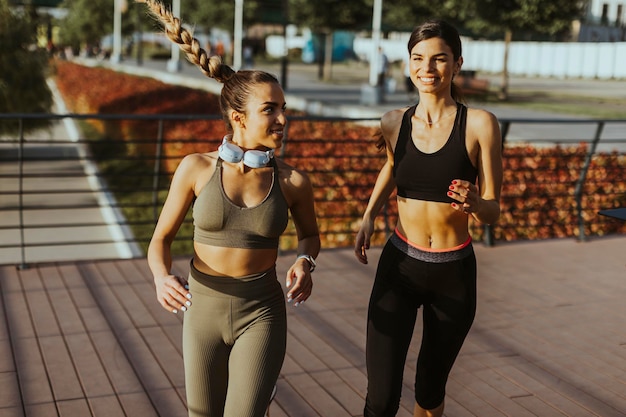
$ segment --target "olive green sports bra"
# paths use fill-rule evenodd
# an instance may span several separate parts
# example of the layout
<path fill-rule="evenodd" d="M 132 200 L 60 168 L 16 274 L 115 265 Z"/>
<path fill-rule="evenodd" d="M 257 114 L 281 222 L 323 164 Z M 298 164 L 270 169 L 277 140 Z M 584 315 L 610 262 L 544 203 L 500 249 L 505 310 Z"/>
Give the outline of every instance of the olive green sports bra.
<path fill-rule="evenodd" d="M 240 207 L 235 204 L 227 197 L 222 184 L 222 160 L 218 159 L 215 172 L 196 198 L 193 208 L 194 230 L 194 242 L 215 246 L 226 247 L 259 249 L 272 248 L 277 248 L 280 236 L 285 230 L 289 220 L 288 205 L 277 180 L 278 172 L 276 161 L 272 158 L 271 165 L 273 166 L 272 183 L 268 194 L 261 203 L 253 207 Z"/>

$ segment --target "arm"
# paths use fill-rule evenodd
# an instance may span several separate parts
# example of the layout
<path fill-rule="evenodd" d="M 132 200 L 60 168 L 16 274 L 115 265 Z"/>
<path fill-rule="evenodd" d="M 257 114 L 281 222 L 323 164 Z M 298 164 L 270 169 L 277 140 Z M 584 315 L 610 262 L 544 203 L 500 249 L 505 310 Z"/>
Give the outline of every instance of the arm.
<path fill-rule="evenodd" d="M 171 248 L 172 243 L 179 229 L 192 202 L 194 195 L 192 180 L 193 176 L 194 156 L 187 156 L 181 162 L 173 177 L 169 192 L 160 215 L 148 248 L 147 260 L 154 279 L 158 302 L 167 310 L 175 313 L 180 309 L 185 310 L 188 301 L 189 293 L 185 287 L 187 281 L 183 278 L 175 276 L 171 272 L 172 263 Z"/>
<path fill-rule="evenodd" d="M 498 122 L 494 115 L 485 111 L 478 111 L 472 119 L 470 126 L 473 133 L 477 138 L 478 146 L 478 156 L 477 160 L 478 174 L 478 186 L 471 184 L 466 181 L 455 180 L 451 186 L 452 197 L 460 203 L 452 203 L 452 207 L 458 210 L 471 215 L 479 222 L 486 224 L 491 224 L 498 220 L 500 213 L 500 207 L 499 203 L 502 183 L 503 170 L 502 165 L 502 142 Z"/>
<path fill-rule="evenodd" d="M 294 174 L 290 179 L 290 187 L 291 203 L 290 210 L 298 238 L 297 255 L 308 255 L 315 259 L 318 255 L 321 247 L 318 227 L 315 213 L 313 191 L 309 178 L 304 174 L 294 170 Z M 288 302 L 295 301 L 296 306 L 308 299 L 312 291 L 311 269 L 314 267 L 304 258 L 296 258 L 294 264 L 289 268 L 286 278 L 286 286 L 289 290 L 287 296 Z"/>
<path fill-rule="evenodd" d="M 371 237 L 374 232 L 374 222 L 376 217 L 385 203 L 389 200 L 389 197 L 395 188 L 395 183 L 393 179 L 393 165 L 387 160 L 378 175 L 374 188 L 363 217 L 361 226 L 357 234 L 355 244 L 355 254 L 358 260 L 362 263 L 367 264 L 367 258 L 366 251 L 370 246 Z"/>
<path fill-rule="evenodd" d="M 393 165 L 394 157 L 392 145 L 388 139 L 390 137 L 394 137 L 394 130 L 389 131 L 386 127 L 390 125 L 389 120 L 390 117 L 386 113 L 381 122 L 382 131 L 385 142 L 385 146 L 387 159 L 379 173 L 363 217 L 362 223 L 356 237 L 355 244 L 355 254 L 358 260 L 364 264 L 368 263 L 366 251 L 370 246 L 371 237 L 374 231 L 374 221 L 383 206 L 389 199 L 396 186 L 393 176 Z"/>

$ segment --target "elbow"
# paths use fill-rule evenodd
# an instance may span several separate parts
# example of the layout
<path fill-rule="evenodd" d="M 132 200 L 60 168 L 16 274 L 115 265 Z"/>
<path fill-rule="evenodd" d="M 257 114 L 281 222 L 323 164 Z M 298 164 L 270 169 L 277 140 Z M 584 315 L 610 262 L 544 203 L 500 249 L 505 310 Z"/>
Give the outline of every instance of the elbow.
<path fill-rule="evenodd" d="M 475 213 L 475 219 L 484 224 L 491 225 L 495 223 L 499 219 L 500 215 L 500 206 L 498 200 L 484 200 L 484 203 L 479 211 L 480 212 Z"/>
<path fill-rule="evenodd" d="M 309 235 L 304 237 L 301 237 L 298 242 L 300 247 L 306 247 L 308 252 L 307 253 L 311 252 L 315 252 L 316 255 L 321 249 L 321 240 L 319 232 L 318 233 Z"/>
<path fill-rule="evenodd" d="M 500 216 L 500 208 L 496 201 L 496 203 L 493 211 L 488 218 L 485 224 L 491 225 L 497 222 Z"/>

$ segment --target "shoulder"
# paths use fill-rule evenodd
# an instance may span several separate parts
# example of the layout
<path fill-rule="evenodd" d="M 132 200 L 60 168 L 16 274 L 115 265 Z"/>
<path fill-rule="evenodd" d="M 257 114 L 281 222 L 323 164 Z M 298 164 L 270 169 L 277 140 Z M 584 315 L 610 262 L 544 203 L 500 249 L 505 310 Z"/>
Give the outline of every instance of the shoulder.
<path fill-rule="evenodd" d="M 214 151 L 210 153 L 194 153 L 184 156 L 179 165 L 176 171 L 183 170 L 187 171 L 197 169 L 201 169 L 205 168 L 209 166 L 215 166 L 217 160 L 217 156 Z"/>
<path fill-rule="evenodd" d="M 196 185 L 207 181 L 209 176 L 214 172 L 217 160 L 217 154 L 214 152 L 210 153 L 195 153 L 186 155 L 181 161 L 175 171 L 174 178 L 176 183 L 184 184 L 189 187 L 196 188 Z"/>
<path fill-rule="evenodd" d="M 277 159 L 278 173 L 278 177 L 280 188 L 287 202 L 288 206 L 292 209 L 303 201 L 312 201 L 313 197 L 313 193 L 311 181 L 306 173 L 284 162 L 283 160 Z"/>
<path fill-rule="evenodd" d="M 391 110 L 383 114 L 381 118 L 381 130 L 386 142 L 392 145 L 392 149 L 395 148 L 395 143 L 398 137 L 404 115 L 410 107 L 402 108 Z"/>
<path fill-rule="evenodd" d="M 468 107 L 467 112 L 467 126 L 478 129 L 482 127 L 491 127 L 494 125 L 499 125 L 496 116 L 492 113 L 488 111 L 483 109 L 473 108 Z"/>
<path fill-rule="evenodd" d="M 381 118 L 381 125 L 385 126 L 386 125 L 393 125 L 401 123 L 403 117 L 405 113 L 410 107 L 405 107 L 391 110 L 384 113 Z"/>
<path fill-rule="evenodd" d="M 310 187 L 311 184 L 308 176 L 305 172 L 298 169 L 288 164 L 281 159 L 276 159 L 279 174 L 279 178 L 283 186 L 287 186 L 289 189 L 294 190 Z"/>
<path fill-rule="evenodd" d="M 480 143 L 486 145 L 499 144 L 501 141 L 499 122 L 494 114 L 486 110 L 473 108 L 468 108 L 467 115 L 467 133 L 471 139 L 475 139 Z"/>

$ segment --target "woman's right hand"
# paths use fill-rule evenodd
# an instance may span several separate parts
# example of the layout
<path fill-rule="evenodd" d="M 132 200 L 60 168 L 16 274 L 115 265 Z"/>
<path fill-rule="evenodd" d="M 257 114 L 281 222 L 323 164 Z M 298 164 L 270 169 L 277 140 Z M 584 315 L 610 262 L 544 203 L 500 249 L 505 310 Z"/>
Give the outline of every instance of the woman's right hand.
<path fill-rule="evenodd" d="M 162 307 L 175 314 L 180 310 L 185 312 L 190 305 L 191 307 L 191 294 L 188 290 L 188 284 L 186 279 L 173 275 L 167 275 L 160 277 L 155 277 L 154 280 L 156 288 L 157 298 Z"/>
<path fill-rule="evenodd" d="M 356 237 L 355 246 L 355 255 L 359 261 L 364 264 L 367 264 L 368 262 L 366 251 L 370 248 L 370 240 L 374 230 L 374 222 L 368 219 L 364 219 L 358 232 Z"/>

